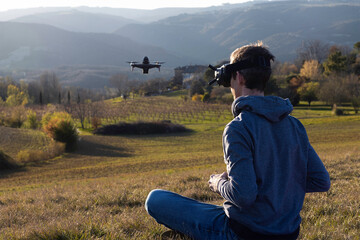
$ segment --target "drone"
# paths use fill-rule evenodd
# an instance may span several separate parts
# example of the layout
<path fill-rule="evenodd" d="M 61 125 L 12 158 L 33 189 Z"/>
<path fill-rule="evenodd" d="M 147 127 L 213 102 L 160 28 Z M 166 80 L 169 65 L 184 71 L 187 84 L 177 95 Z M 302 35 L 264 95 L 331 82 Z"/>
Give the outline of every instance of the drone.
<path fill-rule="evenodd" d="M 126 62 L 129 63 L 131 67 L 132 72 L 134 68 L 139 68 L 143 69 L 143 74 L 148 74 L 149 70 L 149 69 L 154 68 L 158 68 L 160 72 L 161 63 L 162 64 L 166 62 L 164 62 L 156 61 L 152 63 L 150 63 L 149 58 L 146 56 L 145 56 L 142 63 L 139 63 L 135 61 L 130 61 Z"/>

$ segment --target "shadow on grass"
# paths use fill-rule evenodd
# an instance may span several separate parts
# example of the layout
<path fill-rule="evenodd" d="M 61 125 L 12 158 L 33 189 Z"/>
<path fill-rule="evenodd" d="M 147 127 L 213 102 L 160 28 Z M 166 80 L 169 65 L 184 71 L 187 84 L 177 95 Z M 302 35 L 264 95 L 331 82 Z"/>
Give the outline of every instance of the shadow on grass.
<path fill-rule="evenodd" d="M 131 155 L 127 150 L 126 148 L 118 146 L 114 146 L 113 144 L 114 142 L 114 138 L 105 137 L 101 136 L 83 136 L 80 141 L 79 141 L 77 146 L 77 150 L 71 152 L 77 154 L 81 155 L 94 156 L 118 157 L 130 157 Z M 121 145 L 120 141 L 118 144 Z"/>
<path fill-rule="evenodd" d="M 92 132 L 96 135 L 106 135 L 110 136 L 119 135 L 147 135 L 170 134 L 183 133 L 191 131 L 191 130 L 179 124 L 175 124 L 168 120 L 157 122 L 141 122 L 141 121 L 133 123 L 120 122 L 117 124 L 106 125 L 97 129 Z"/>
<path fill-rule="evenodd" d="M 14 169 L 12 169 L 8 170 L 10 169 L 4 170 L 5 169 L 0 169 L 0 179 L 5 178 L 10 175 L 20 172 L 24 172 L 27 170 L 23 167 L 20 166 Z"/>
<path fill-rule="evenodd" d="M 157 134 L 144 134 L 144 135 L 128 134 L 114 135 L 121 137 L 119 136 L 125 137 L 131 139 L 151 139 L 155 137 L 160 137 L 164 138 L 169 137 L 183 137 L 190 136 L 196 134 L 196 131 L 191 129 L 187 130 L 189 131 L 176 133 Z"/>
<path fill-rule="evenodd" d="M 311 106 L 310 107 L 307 105 L 298 105 L 294 107 L 294 108 L 298 110 L 302 110 L 319 111 L 331 111 L 332 107 L 330 106 L 323 105 Z"/>
<path fill-rule="evenodd" d="M 9 156 L 0 150 L 0 178 L 3 178 L 7 176 L 16 172 L 26 171 L 20 166 Z"/>

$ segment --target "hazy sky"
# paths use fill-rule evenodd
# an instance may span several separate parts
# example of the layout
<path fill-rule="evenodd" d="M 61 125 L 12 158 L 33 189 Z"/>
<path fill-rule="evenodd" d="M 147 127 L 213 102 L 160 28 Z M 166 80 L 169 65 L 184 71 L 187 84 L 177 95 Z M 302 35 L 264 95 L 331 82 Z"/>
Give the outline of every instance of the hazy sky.
<path fill-rule="evenodd" d="M 248 1 L 252 0 L 5 0 L 0 2 L 0 11 L 3 11 L 11 9 L 34 8 L 35 7 L 62 7 L 66 6 L 75 7 L 79 6 L 100 7 L 129 8 L 151 9 L 167 7 L 199 7 L 216 6 L 221 5 L 224 3 L 239 3 Z"/>

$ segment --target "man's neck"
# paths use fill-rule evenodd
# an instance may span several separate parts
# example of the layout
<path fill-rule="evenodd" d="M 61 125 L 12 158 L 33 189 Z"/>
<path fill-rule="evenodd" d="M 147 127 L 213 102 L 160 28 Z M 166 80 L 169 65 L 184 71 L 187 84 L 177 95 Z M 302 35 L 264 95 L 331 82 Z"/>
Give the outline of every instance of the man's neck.
<path fill-rule="evenodd" d="M 244 87 L 242 90 L 242 96 L 264 96 L 264 91 L 261 91 L 257 89 L 251 89 Z"/>

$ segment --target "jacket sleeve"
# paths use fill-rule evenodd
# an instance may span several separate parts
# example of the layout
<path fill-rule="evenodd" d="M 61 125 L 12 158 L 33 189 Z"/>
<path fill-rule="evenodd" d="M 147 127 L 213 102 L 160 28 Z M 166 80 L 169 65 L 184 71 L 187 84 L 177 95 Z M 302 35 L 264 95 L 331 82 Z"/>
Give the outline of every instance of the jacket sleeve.
<path fill-rule="evenodd" d="M 312 192 L 324 192 L 329 190 L 330 188 L 330 179 L 329 174 L 325 168 L 325 167 L 321 160 L 309 142 L 308 161 L 307 168 L 306 187 L 306 191 L 307 193 Z"/>
<path fill-rule="evenodd" d="M 253 162 L 251 137 L 247 135 L 245 128 L 240 127 L 234 128 L 229 125 L 224 129 L 223 140 L 223 144 L 225 163 L 227 164 L 228 180 L 220 180 L 217 186 L 219 192 L 223 198 L 240 207 L 246 207 L 251 205 L 255 202 L 257 195 L 257 190 L 256 177 Z"/>

